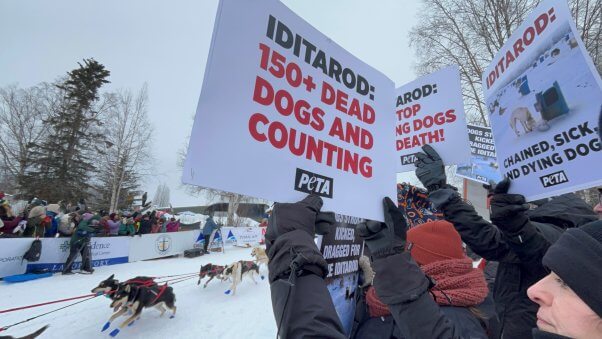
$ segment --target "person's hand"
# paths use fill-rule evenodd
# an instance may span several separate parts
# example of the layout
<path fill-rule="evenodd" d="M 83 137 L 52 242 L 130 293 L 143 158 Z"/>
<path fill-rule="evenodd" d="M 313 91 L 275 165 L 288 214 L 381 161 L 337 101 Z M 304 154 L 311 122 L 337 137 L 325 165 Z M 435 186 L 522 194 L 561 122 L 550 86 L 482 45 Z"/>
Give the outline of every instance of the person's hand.
<path fill-rule="evenodd" d="M 385 223 L 370 220 L 357 225 L 357 229 L 358 233 L 364 240 L 374 258 L 379 258 L 403 252 L 405 245 L 408 225 L 404 215 L 394 202 L 386 196 L 383 200 L 384 215 Z"/>
<path fill-rule="evenodd" d="M 268 225 L 266 232 L 266 240 L 271 243 L 279 236 L 285 233 L 295 230 L 303 230 L 313 237 L 316 233 L 321 234 L 327 233 L 329 225 L 334 223 L 334 214 L 331 212 L 320 212 L 323 202 L 319 196 L 315 195 L 309 195 L 302 200 L 296 203 L 275 203 Z"/>
<path fill-rule="evenodd" d="M 529 205 L 527 204 L 523 195 L 515 194 L 507 194 L 512 182 L 507 178 L 506 178 L 492 188 L 493 194 L 491 197 L 491 221 L 503 231 L 515 233 L 521 230 L 525 223 L 529 220 L 527 215 L 524 213 L 529 209 Z"/>
<path fill-rule="evenodd" d="M 432 192 L 446 185 L 446 177 L 444 165 L 438 153 L 429 145 L 424 145 L 421 149 L 425 152 L 416 154 L 417 159 L 415 163 L 416 169 L 415 173 L 421 182 L 428 191 Z"/>

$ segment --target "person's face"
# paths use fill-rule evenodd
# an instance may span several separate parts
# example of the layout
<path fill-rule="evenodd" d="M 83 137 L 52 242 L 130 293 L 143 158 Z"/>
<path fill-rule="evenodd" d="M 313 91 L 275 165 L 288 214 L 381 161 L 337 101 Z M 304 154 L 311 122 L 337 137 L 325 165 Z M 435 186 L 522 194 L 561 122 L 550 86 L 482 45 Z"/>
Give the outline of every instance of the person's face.
<path fill-rule="evenodd" d="M 602 338 L 602 319 L 572 290 L 561 280 L 559 276 L 552 272 L 529 288 L 527 292 L 530 299 L 539 305 L 539 309 L 537 313 L 537 325 L 540 330 L 573 338 Z M 600 288 L 594 283 L 592 283 L 592 288 Z"/>

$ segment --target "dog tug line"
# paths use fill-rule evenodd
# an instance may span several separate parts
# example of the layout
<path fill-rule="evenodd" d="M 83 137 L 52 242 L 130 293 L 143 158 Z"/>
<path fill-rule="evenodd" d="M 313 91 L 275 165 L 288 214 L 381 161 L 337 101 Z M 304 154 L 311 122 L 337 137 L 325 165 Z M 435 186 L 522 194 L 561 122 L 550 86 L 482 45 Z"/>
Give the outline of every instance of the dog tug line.
<path fill-rule="evenodd" d="M 12 324 L 0 327 L 0 333 L 13 327 L 50 314 L 96 298 L 103 295 L 108 297 L 118 291 L 117 289 L 100 292 L 98 291 L 94 293 L 62 299 L 24 306 L 8 309 L 0 310 L 0 314 L 8 313 L 23 310 L 65 302 L 80 299 L 84 299 L 50 311 L 34 316 Z M 190 273 L 151 277 L 146 277 L 158 285 L 162 284 L 164 285 L 159 288 L 163 290 L 162 295 L 167 288 L 168 283 L 172 285 L 184 281 L 197 277 L 199 273 L 194 273 Z M 48 327 L 46 326 L 36 332 L 36 333 L 43 329 L 45 330 Z M 157 292 L 156 296 L 161 297 Z M 155 280 L 162 280 L 158 282 Z M 151 285 L 147 282 L 145 283 L 150 285 Z"/>

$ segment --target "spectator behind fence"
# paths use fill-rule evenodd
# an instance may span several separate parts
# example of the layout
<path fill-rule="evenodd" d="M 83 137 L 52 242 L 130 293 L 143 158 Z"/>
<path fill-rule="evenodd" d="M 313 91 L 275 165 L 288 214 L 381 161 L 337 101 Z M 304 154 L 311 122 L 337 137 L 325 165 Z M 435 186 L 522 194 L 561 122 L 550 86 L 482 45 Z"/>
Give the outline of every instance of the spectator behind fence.
<path fill-rule="evenodd" d="M 136 234 L 135 226 L 135 222 L 133 218 L 129 217 L 130 218 L 123 218 L 121 223 L 120 224 L 119 230 L 118 234 L 121 236 L 132 236 Z"/>
<path fill-rule="evenodd" d="M 445 220 L 450 221 L 461 235 L 463 241 L 477 254 L 487 260 L 499 262 L 493 293 L 501 328 L 498 334 L 505 338 L 530 338 L 532 329 L 536 326 L 537 305 L 527 297 L 527 288 L 548 274 L 541 261 L 549 246 L 554 243 L 566 228 L 577 227 L 597 219 L 590 206 L 573 194 L 564 195 L 543 203 L 540 207 L 530 211 L 523 195 L 509 194 L 510 181 L 506 179 L 492 189 L 491 206 L 491 223 L 479 216 L 471 205 L 463 201 L 455 188 L 447 184 L 444 166 L 437 152 L 431 147 L 427 145 L 423 147 L 424 153 L 417 153 L 416 175 L 429 191 L 429 198 L 437 208 L 443 212 Z M 524 247 L 519 245 L 526 241 L 531 241 L 532 246 Z"/>
<path fill-rule="evenodd" d="M 0 219 L 4 225 L 0 229 L 0 237 L 14 237 L 19 235 L 21 229 L 23 229 L 26 222 L 22 216 L 15 216 L 10 205 L 7 200 L 4 199 L 4 195 L 2 193 L 2 198 L 0 198 Z"/>
<path fill-rule="evenodd" d="M 111 213 L 107 222 L 108 227 L 109 231 L 108 235 L 112 236 L 116 236 L 118 235 L 121 223 L 120 224 L 119 216 L 115 213 Z"/>
<path fill-rule="evenodd" d="M 166 226 L 166 231 L 169 232 L 178 232 L 180 227 L 180 222 L 178 221 L 173 217 L 172 217 Z"/>

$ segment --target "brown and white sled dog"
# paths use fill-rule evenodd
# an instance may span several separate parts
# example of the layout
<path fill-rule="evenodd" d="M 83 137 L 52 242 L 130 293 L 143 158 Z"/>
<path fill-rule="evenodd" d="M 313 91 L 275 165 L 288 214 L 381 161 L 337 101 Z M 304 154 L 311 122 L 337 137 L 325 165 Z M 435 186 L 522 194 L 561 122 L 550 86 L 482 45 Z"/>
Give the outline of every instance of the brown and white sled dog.
<path fill-rule="evenodd" d="M 224 293 L 235 295 L 237 286 L 241 283 L 243 278 L 247 276 L 256 284 L 258 283 L 253 276 L 257 275 L 264 279 L 264 277 L 260 275 L 259 270 L 259 266 L 253 261 L 243 261 L 241 260 L 227 266 L 223 274 L 223 280 L 231 278 L 232 283 L 229 289 Z"/>
<path fill-rule="evenodd" d="M 253 248 L 251 252 L 251 256 L 255 258 L 255 262 L 260 266 L 264 265 L 267 269 L 267 267 L 269 260 L 269 259 L 264 248 L 263 248 L 259 246 Z"/>
<path fill-rule="evenodd" d="M 510 118 L 510 126 L 519 138 L 520 134 L 517 128 L 517 120 L 522 126 L 525 134 L 533 131 L 536 126 L 536 122 L 533 117 L 529 110 L 525 107 L 518 107 L 512 111 Z"/>
<path fill-rule="evenodd" d="M 130 311 L 132 314 L 115 329 L 109 334 L 113 337 L 117 335 L 125 326 L 130 326 L 135 320 L 139 318 L 144 308 L 149 308 L 153 307 L 157 309 L 161 312 L 161 317 L 166 312 L 166 308 L 172 311 L 170 318 L 174 317 L 176 312 L 175 299 L 175 295 L 171 286 L 164 285 L 162 286 L 155 285 L 149 286 L 130 284 L 121 284 L 113 294 L 111 306 L 116 311 L 102 328 L 102 332 L 109 328 L 112 321 L 126 312 Z"/>

